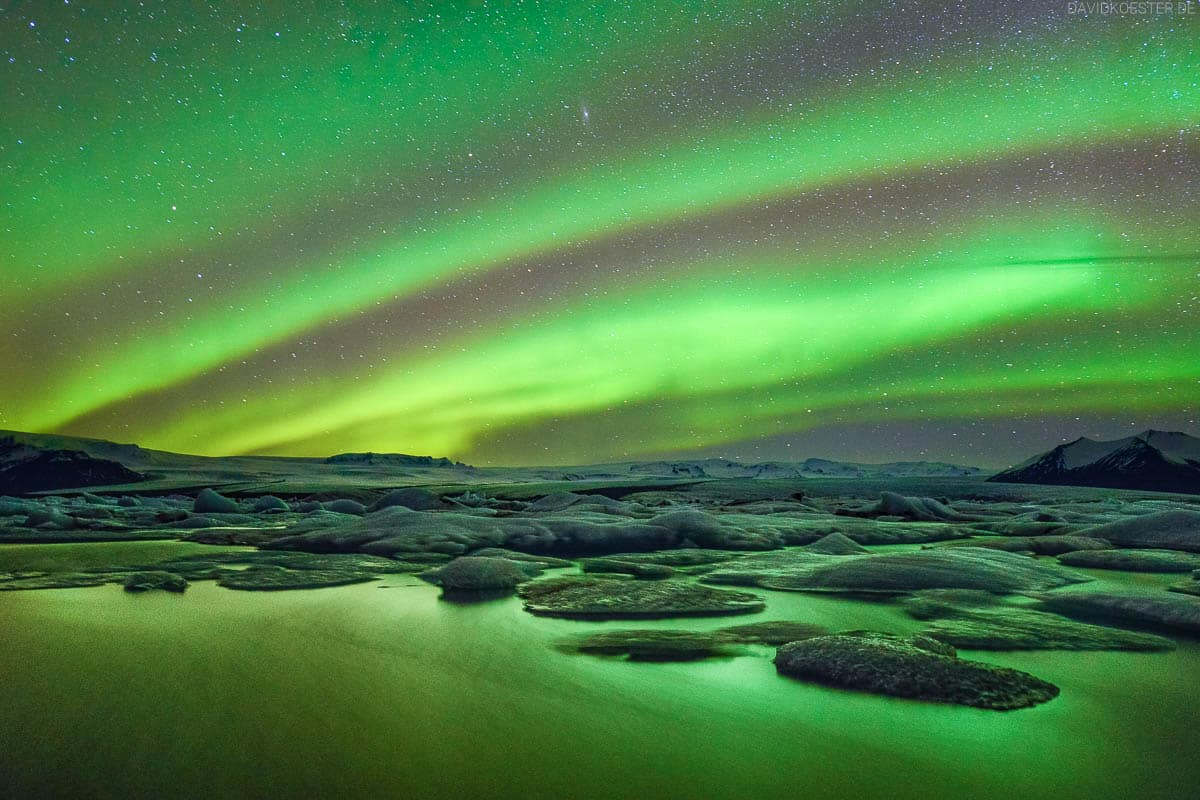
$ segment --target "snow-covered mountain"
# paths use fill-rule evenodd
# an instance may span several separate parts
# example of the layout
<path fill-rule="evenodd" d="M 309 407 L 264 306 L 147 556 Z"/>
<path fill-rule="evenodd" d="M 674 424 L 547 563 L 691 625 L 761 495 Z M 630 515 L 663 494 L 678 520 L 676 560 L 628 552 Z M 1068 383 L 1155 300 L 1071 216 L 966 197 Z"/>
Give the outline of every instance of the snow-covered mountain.
<path fill-rule="evenodd" d="M 1134 436 L 1110 441 L 1099 441 L 1083 438 L 1059 446 L 993 476 L 988 480 L 1000 482 L 1077 485 L 1193 493 L 1200 493 L 1200 439 L 1185 433 L 1148 430 Z"/>

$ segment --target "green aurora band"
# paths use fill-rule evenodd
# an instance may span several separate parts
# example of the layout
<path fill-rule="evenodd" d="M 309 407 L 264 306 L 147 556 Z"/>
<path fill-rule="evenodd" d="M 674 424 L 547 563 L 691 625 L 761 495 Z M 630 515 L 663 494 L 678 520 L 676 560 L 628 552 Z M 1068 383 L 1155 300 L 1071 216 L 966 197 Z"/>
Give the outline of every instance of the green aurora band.
<path fill-rule="evenodd" d="M 767 64 L 804 36 L 829 49 L 864 19 L 847 3 L 833 20 L 785 5 L 646 3 L 490 10 L 475 3 L 378 19 L 317 20 L 299 13 L 230 30 L 229 15 L 206 16 L 160 52 L 150 42 L 175 24 L 155 18 L 128 59 L 110 53 L 104 27 L 59 10 L 35 29 L 79 29 L 98 55 L 90 67 L 58 59 L 56 85 L 78 105 L 53 113 L 47 75 L 15 71 L 36 63 L 42 41 L 12 43 L 4 123 L 0 346 L 0 427 L 114 437 L 182 452 L 321 455 L 340 449 L 442 453 L 480 463 L 565 463 L 697 451 L 838 424 L 940 419 L 1002 419 L 1092 413 L 1192 414 L 1200 396 L 1200 328 L 1197 313 L 1200 21 L 1065 17 L 1059 8 L 1025 32 L 975 19 L 954 42 L 900 59 L 884 52 L 851 73 L 792 76 L 771 84 L 768 100 L 721 85 L 667 113 L 662 98 L 697 93 L 696 79 L 759 52 Z M 155 82 L 131 63 L 149 55 L 181 64 Z"/>

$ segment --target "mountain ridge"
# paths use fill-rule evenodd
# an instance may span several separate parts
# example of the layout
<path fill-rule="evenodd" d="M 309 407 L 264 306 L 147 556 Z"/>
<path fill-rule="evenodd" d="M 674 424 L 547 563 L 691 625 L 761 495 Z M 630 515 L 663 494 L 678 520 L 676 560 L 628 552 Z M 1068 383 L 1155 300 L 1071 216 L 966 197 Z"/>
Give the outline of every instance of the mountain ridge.
<path fill-rule="evenodd" d="M 755 479 L 937 477 L 981 477 L 987 473 L 981 468 L 926 461 L 901 461 L 872 464 L 812 458 L 794 462 L 768 461 L 750 463 L 718 458 L 653 460 L 557 467 L 477 467 L 447 458 L 393 453 L 342 453 L 324 457 L 264 456 L 260 455 L 204 456 L 176 453 L 100 439 L 0 430 L 0 440 L 10 440 L 29 456 L 31 451 L 54 452 L 68 466 L 74 458 L 81 474 L 57 485 L 34 485 L 25 480 L 0 481 L 0 493 L 38 491 L 113 485 L 113 481 L 100 481 L 104 474 L 121 477 L 120 466 L 131 472 L 120 484 L 142 482 L 148 491 L 207 485 L 263 486 L 298 481 L 298 475 L 311 482 L 333 479 L 349 484 L 355 482 L 384 486 L 512 480 L 617 481 L 648 477 L 676 480 L 751 478 Z M 6 464 L 0 451 L 0 469 Z M 75 452 L 87 458 L 62 454 Z"/>
<path fill-rule="evenodd" d="M 1068 485 L 1194 493 L 1200 493 L 1200 439 L 1180 431 L 1163 431 L 1149 429 L 1135 435 L 1113 440 L 1093 440 L 1084 436 L 1060 445 L 989 477 L 988 481 L 996 482 Z"/>

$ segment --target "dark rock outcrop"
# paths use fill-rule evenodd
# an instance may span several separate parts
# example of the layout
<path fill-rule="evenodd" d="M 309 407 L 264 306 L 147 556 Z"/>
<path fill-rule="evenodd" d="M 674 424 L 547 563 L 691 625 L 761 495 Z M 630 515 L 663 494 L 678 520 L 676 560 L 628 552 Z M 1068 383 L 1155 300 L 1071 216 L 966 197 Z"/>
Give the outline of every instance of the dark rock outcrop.
<path fill-rule="evenodd" d="M 253 511 L 260 513 L 274 513 L 287 512 L 291 510 L 287 503 L 278 497 L 271 495 L 264 495 L 256 499 L 252 507 Z"/>
<path fill-rule="evenodd" d="M 805 550 L 815 553 L 829 555 L 857 555 L 868 554 L 868 550 L 842 533 L 834 532 L 823 537 L 817 541 L 805 546 Z"/>
<path fill-rule="evenodd" d="M 184 593 L 189 585 L 185 578 L 172 572 L 160 571 L 143 571 L 130 574 L 123 582 L 123 587 L 126 592 L 133 593 L 140 593 L 153 590 L 161 590 L 176 593 Z"/>
<path fill-rule="evenodd" d="M 78 521 L 73 517 L 53 507 L 35 509 L 30 512 L 22 523 L 22 527 L 56 530 L 71 530 L 78 527 Z"/>
<path fill-rule="evenodd" d="M 539 554 L 530 554 L 502 548 L 482 548 L 469 553 L 473 556 L 502 558 L 507 560 L 534 564 L 543 569 L 567 568 L 575 566 L 573 561 Z"/>
<path fill-rule="evenodd" d="M 73 573 L 18 572 L 16 573 L 0 573 L 0 591 L 83 588 L 100 586 L 110 582 L 110 576 L 103 574 Z"/>
<path fill-rule="evenodd" d="M 534 562 L 517 562 L 504 558 L 472 556 L 456 558 L 440 568 L 423 572 L 419 577 L 442 587 L 447 592 L 490 592 L 511 590 L 541 573 L 540 567 Z"/>
<path fill-rule="evenodd" d="M 647 563 L 610 557 L 585 559 L 580 562 L 581 570 L 586 573 L 597 573 L 626 574 L 639 579 L 657 580 L 672 577 L 675 571 L 672 567 L 661 564 Z"/>
<path fill-rule="evenodd" d="M 678 548 L 650 552 L 618 553 L 612 554 L 609 558 L 631 563 L 661 565 L 677 568 L 703 566 L 725 562 L 738 558 L 743 554 L 734 551 L 694 548 Z"/>
<path fill-rule="evenodd" d="M 719 564 L 700 578 L 704 583 L 743 586 L 765 586 L 774 579 L 808 574 L 820 566 L 830 563 L 842 557 L 814 553 L 802 548 L 748 555 Z"/>
<path fill-rule="evenodd" d="M 1066 553 L 1058 557 L 1059 562 L 1068 566 L 1086 568 L 1130 571 L 1137 572 L 1182 573 L 1200 569 L 1200 554 L 1182 552 L 1173 550 L 1163 550 L 1145 549 L 1141 550 L 1109 549 L 1107 550 L 1092 550 Z"/>
<path fill-rule="evenodd" d="M 783 645 L 777 652 L 775 663 L 778 672 L 789 677 L 840 688 L 934 702 L 957 704 L 993 710 L 1009 710 L 1030 707 L 1049 701 L 1059 694 L 1058 687 L 1024 672 L 961 659 L 918 636 L 911 641 L 881 634 L 853 634 L 816 637 Z"/>
<path fill-rule="evenodd" d="M 817 625 L 785 621 L 771 621 L 740 626 L 728 627 L 706 632 L 664 629 L 645 629 L 602 631 L 563 643 L 564 650 L 597 655 L 623 655 L 634 661 L 689 661 L 715 657 L 729 657 L 741 654 L 747 644 L 778 646 L 785 643 L 828 634 L 827 630 Z"/>
<path fill-rule="evenodd" d="M 372 513 L 394 507 L 401 507 L 416 511 L 428 511 L 448 508 L 449 504 L 436 494 L 427 489 L 411 487 L 391 491 L 367 507 L 367 512 Z"/>
<path fill-rule="evenodd" d="M 11 437 L 0 438 L 0 493 L 17 494 L 51 490 L 135 483 L 146 480 L 146 476 L 130 469 L 117 461 L 94 457 L 79 450 L 44 449 L 18 443 Z"/>
<path fill-rule="evenodd" d="M 1017 553 L 1027 553 L 1035 555 L 1057 555 L 1075 551 L 1110 549 L 1112 545 L 1102 539 L 1083 536 L 1061 535 L 1049 535 L 1045 536 L 1011 536 L 974 538 L 960 542 L 951 542 L 943 545 L 947 547 L 977 547 Z"/>
<path fill-rule="evenodd" d="M 1084 535 L 1102 539 L 1120 547 L 1170 549 L 1200 552 L 1200 512 L 1183 509 L 1176 509 L 1136 516 L 1094 526 L 1085 530 Z"/>
<path fill-rule="evenodd" d="M 377 576 L 373 573 L 350 569 L 342 570 L 292 570 L 277 566 L 258 565 L 239 571 L 225 571 L 218 579 L 218 585 L 231 589 L 254 591 L 265 591 L 309 589 L 340 586 L 377 580 Z"/>
<path fill-rule="evenodd" d="M 411 564 L 386 558 L 356 554 L 316 554 L 300 552 L 281 552 L 262 550 L 249 551 L 199 553 L 163 563 L 173 571 L 179 566 L 195 562 L 208 564 L 235 565 L 260 565 L 277 566 L 294 570 L 341 570 L 350 569 L 385 574 L 414 571 Z"/>
<path fill-rule="evenodd" d="M 1079 619 L 1140 627 L 1152 627 L 1200 634 L 1200 598 L 1168 593 L 1146 594 L 1078 591 L 1043 595 L 1041 605 L 1043 609 Z"/>
<path fill-rule="evenodd" d="M 501 516 L 456 510 L 433 512 L 391 506 L 349 523 L 319 519 L 295 526 L 268 546 L 277 549 L 316 552 L 360 552 L 403 558 L 414 552 L 436 552 L 461 556 L 486 547 L 497 547 L 544 555 L 596 555 L 635 551 L 655 551 L 700 544 L 710 548 L 768 550 L 782 546 L 782 536 L 775 530 L 781 522 L 764 522 L 751 515 L 713 515 L 697 511 L 675 512 L 635 519 L 619 515 L 576 510 Z"/>
<path fill-rule="evenodd" d="M 417 468 L 448 468 L 452 467 L 469 468 L 468 465 L 442 457 L 422 456 L 392 453 L 380 453 L 367 452 L 363 453 L 344 453 L 331 456 L 324 459 L 325 464 L 356 467 L 377 466 Z"/>
<path fill-rule="evenodd" d="M 218 493 L 209 487 L 199 493 L 193 505 L 193 511 L 200 515 L 216 513 L 227 514 L 236 514 L 241 513 L 241 508 L 237 502 Z"/>
<path fill-rule="evenodd" d="M 356 501 L 350 499 L 342 498 L 327 502 L 322 505 L 323 510 L 335 513 L 362 516 L 366 513 L 366 506 Z"/>
<path fill-rule="evenodd" d="M 973 589 L 999 594 L 1048 589 L 1091 580 L 1086 577 L 1040 563 L 1030 557 L 984 548 L 960 547 L 853 557 L 822 557 L 815 555 L 789 554 L 769 562 L 765 557 L 757 562 L 750 558 L 728 564 L 704 577 L 704 581 L 732 583 L 739 570 L 752 583 L 766 588 L 797 591 L 817 591 L 896 594 L 928 589 Z"/>
<path fill-rule="evenodd" d="M 938 500 L 932 498 L 906 497 L 890 491 L 884 491 L 875 505 L 863 507 L 845 507 L 835 510 L 838 515 L 873 518 L 878 517 L 889 517 L 928 522 L 965 521 L 973 519 L 950 508 Z"/>
<path fill-rule="evenodd" d="M 673 661 L 691 661 L 720 657 L 730 657 L 738 654 L 739 650 L 735 645 L 720 640 L 711 633 L 676 630 L 626 630 L 606 631 L 589 635 L 577 641 L 565 643 L 562 649 L 592 655 L 625 656 L 632 661 L 668 662 Z"/>
<path fill-rule="evenodd" d="M 645 581 L 571 577 L 550 579 L 528 583 L 519 587 L 518 593 L 525 601 L 525 609 L 535 614 L 573 618 L 656 618 L 754 613 L 763 610 L 765 603 L 753 594 L 721 590 L 682 581 Z"/>
<path fill-rule="evenodd" d="M 919 593 L 905 602 L 905 607 L 911 616 L 934 623 L 923 634 L 960 648 L 983 650 L 1116 650 L 1153 651 L 1174 649 L 1174 643 L 1165 637 L 1073 621 L 1058 615 L 1006 603 L 994 595 L 978 592 L 955 590 L 934 590 Z"/>

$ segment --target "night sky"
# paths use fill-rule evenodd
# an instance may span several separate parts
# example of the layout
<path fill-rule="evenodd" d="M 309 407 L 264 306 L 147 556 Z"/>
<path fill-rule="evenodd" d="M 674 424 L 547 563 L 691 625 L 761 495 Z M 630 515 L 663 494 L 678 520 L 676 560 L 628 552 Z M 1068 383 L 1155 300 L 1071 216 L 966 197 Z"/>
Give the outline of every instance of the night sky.
<path fill-rule="evenodd" d="M 310 455 L 366 450 L 446 455 L 479 464 L 577 463 L 688 454 L 756 459 L 934 459 L 1001 467 L 1080 434 L 1113 438 L 1151 427 L 1196 431 L 1200 407 L 1200 7 L 1191 14 L 1077 14 L 1072 3 L 783 3 L 704 0 L 533 3 L 133 3 L 45 0 L 4 5 L 0 24 L 0 427 L 88 435 L 184 452 Z"/>

